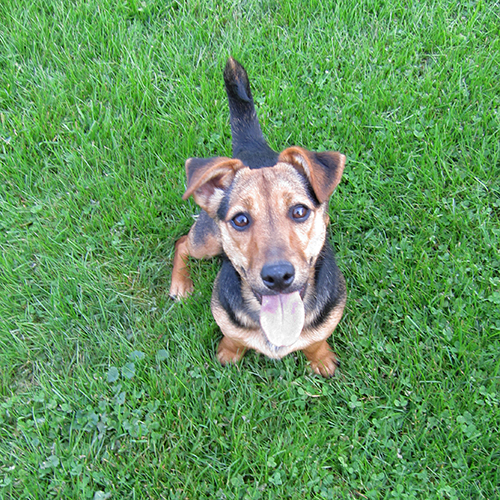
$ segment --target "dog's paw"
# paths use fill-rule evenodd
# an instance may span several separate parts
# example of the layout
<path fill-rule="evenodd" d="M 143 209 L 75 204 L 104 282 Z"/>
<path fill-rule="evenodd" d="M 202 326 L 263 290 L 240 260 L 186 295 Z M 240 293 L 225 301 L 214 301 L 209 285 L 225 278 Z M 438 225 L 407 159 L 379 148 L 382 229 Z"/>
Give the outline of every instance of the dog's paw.
<path fill-rule="evenodd" d="M 311 361 L 310 365 L 312 370 L 317 374 L 327 378 L 333 377 L 339 365 L 339 362 L 336 356 L 333 352 L 329 351 L 327 355 L 317 360 Z"/>
<path fill-rule="evenodd" d="M 317 374 L 327 378 L 334 376 L 336 370 L 340 364 L 338 359 L 334 352 L 332 352 L 327 342 L 325 341 L 321 341 L 306 348 L 303 351 L 310 363 L 311 369 Z"/>
<path fill-rule="evenodd" d="M 181 279 L 172 279 L 171 286 L 169 291 L 169 295 L 172 299 L 179 300 L 188 296 L 193 292 L 193 281 L 189 278 L 184 277 Z"/>
<path fill-rule="evenodd" d="M 227 337 L 223 337 L 219 345 L 218 349 L 217 358 L 222 365 L 224 366 L 230 363 L 236 363 L 242 358 L 246 351 L 245 347 L 235 342 Z"/>

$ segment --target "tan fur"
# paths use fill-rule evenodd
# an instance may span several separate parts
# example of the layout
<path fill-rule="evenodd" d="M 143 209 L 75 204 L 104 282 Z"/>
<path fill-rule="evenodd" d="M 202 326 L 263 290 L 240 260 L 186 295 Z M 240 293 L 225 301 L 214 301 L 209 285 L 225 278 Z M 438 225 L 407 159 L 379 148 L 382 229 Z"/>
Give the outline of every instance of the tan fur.
<path fill-rule="evenodd" d="M 220 225 L 222 248 L 236 268 L 245 270 L 246 279 L 250 285 L 258 286 L 260 282 L 260 271 L 265 262 L 272 260 L 287 260 L 297 269 L 296 280 L 305 283 L 320 251 L 324 243 L 326 235 L 325 215 L 326 205 L 321 205 L 303 224 L 297 224 L 290 220 L 288 213 L 290 207 L 299 204 L 311 205 L 305 189 L 295 168 L 288 164 L 280 163 L 273 167 L 256 170 L 245 168 L 237 172 L 234 182 L 235 186 L 231 194 L 231 207 L 225 220 L 231 220 L 233 216 L 241 212 L 249 213 L 253 221 L 252 227 L 246 232 L 235 232 L 228 223 Z"/>

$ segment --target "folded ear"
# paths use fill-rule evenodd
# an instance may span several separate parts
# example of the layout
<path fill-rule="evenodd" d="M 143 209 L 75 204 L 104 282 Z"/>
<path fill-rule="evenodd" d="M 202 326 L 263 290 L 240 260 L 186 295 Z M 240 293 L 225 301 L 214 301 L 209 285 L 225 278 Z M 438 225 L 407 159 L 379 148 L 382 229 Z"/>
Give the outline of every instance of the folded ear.
<path fill-rule="evenodd" d="M 338 152 L 329 151 L 325 152 L 311 152 L 299 147 L 289 147 L 279 155 L 278 162 L 283 162 L 290 163 L 307 177 L 312 187 L 314 192 L 320 203 L 327 201 L 340 181 L 344 168 L 346 159 L 345 155 Z"/>
<path fill-rule="evenodd" d="M 221 197 L 224 190 L 228 188 L 232 182 L 238 170 L 245 166 L 240 160 L 223 157 L 216 157 L 207 159 L 197 158 L 189 158 L 186 162 L 187 188 L 182 198 L 185 200 L 192 194 L 195 201 L 201 208 L 205 210 L 212 216 L 214 201 L 214 197 L 217 198 L 217 193 Z"/>

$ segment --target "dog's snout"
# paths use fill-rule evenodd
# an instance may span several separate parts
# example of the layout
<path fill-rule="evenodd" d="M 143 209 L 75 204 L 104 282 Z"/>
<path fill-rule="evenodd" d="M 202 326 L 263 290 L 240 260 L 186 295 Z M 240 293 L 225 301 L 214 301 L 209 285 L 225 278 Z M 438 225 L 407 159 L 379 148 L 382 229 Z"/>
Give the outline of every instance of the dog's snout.
<path fill-rule="evenodd" d="M 295 270 L 292 264 L 288 262 L 282 262 L 275 264 L 265 264 L 261 271 L 261 277 L 264 284 L 271 290 L 279 292 L 283 291 L 292 284 L 295 276 Z"/>

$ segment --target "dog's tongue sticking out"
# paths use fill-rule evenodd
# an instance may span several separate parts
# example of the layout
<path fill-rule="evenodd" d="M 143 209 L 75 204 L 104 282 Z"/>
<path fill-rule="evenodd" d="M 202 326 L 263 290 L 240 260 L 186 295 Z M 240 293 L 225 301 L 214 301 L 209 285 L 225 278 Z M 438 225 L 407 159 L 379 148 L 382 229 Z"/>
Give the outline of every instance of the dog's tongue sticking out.
<path fill-rule="evenodd" d="M 298 291 L 290 294 L 282 294 L 266 296 L 262 296 L 262 303 L 260 315 L 260 324 L 268 340 L 274 345 L 279 347 L 284 346 L 289 346 L 295 343 L 299 337 L 304 325 L 305 315 L 303 302 Z"/>

